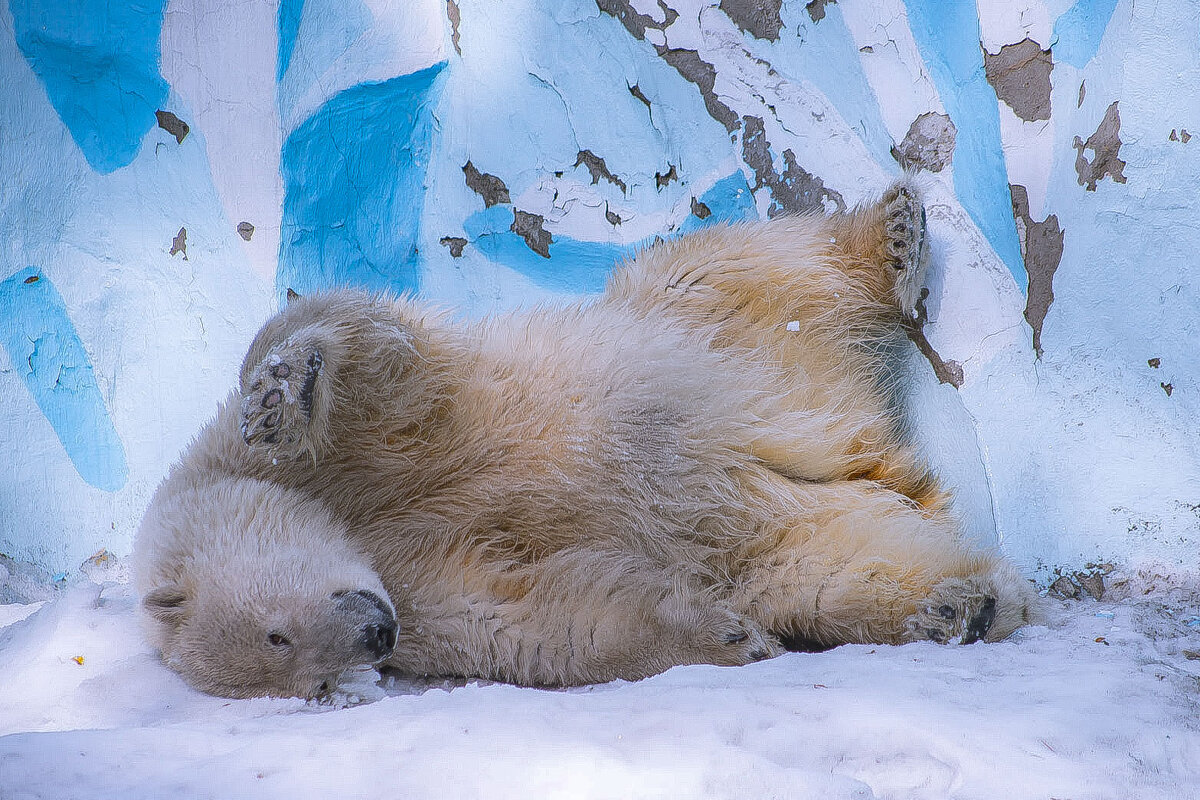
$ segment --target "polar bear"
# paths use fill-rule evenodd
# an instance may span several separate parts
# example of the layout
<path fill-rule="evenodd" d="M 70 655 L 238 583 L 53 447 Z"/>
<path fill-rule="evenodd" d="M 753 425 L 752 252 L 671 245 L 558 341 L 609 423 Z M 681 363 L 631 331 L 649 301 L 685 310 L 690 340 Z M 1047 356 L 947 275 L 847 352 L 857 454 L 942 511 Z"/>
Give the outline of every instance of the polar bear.
<path fill-rule="evenodd" d="M 914 314 L 928 262 L 923 208 L 912 185 L 901 181 L 876 203 L 845 213 L 716 226 L 658 243 L 615 271 L 599 299 L 470 322 L 456 321 L 412 299 L 339 291 L 296 299 L 261 329 L 244 360 L 239 384 L 155 493 L 137 537 L 135 563 L 151 632 L 166 662 L 200 690 L 231 697 L 328 694 L 346 668 L 373 663 L 406 675 L 475 677 L 532 686 L 560 686 L 640 678 L 683 664 L 743 665 L 793 649 L 825 648 L 845 643 L 967 642 L 1003 639 L 1028 620 L 1033 598 L 1026 582 L 1000 554 L 971 545 L 951 510 L 948 494 L 904 438 L 886 370 Z"/>

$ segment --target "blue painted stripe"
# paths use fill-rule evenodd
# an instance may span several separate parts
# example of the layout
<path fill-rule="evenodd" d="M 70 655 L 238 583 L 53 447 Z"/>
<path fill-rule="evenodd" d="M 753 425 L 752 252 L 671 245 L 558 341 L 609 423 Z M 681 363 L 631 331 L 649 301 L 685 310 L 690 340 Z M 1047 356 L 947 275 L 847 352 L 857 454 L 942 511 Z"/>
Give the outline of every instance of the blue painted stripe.
<path fill-rule="evenodd" d="M 953 162 L 955 190 L 961 203 L 1024 291 L 1027 286 L 1027 279 L 1014 220 L 1000 131 L 997 98 L 985 75 L 980 44 L 980 31 L 975 3 L 958 0 L 905 0 L 911 32 L 939 91 L 942 103 L 958 130 Z"/>
<path fill-rule="evenodd" d="M 608 243 L 582 241 L 555 234 L 548 248 L 549 258 L 533 252 L 522 237 L 510 230 L 514 218 L 511 204 L 502 204 L 474 213 L 463 222 L 464 231 L 481 253 L 490 260 L 519 272 L 540 286 L 557 291 L 573 293 L 595 293 L 603 291 L 607 277 L 618 260 L 635 252 L 637 245 L 624 246 Z"/>
<path fill-rule="evenodd" d="M 432 106 L 443 84 L 437 80 L 445 61 L 423 70 L 379 83 L 362 84 L 335 95 L 286 139 L 280 161 L 285 190 L 277 287 L 280 297 L 291 287 L 302 294 L 319 289 L 348 286 L 416 293 L 420 283 L 420 263 L 417 245 L 432 138 Z"/>
<path fill-rule="evenodd" d="M 168 85 L 159 72 L 159 43 L 165 0 L 141 0 L 134 2 L 99 0 L 10 0 L 16 41 L 27 62 L 45 86 L 49 100 L 92 168 L 105 174 L 130 164 L 139 152 L 143 137 L 156 125 L 155 113 L 167 101 Z"/>
<path fill-rule="evenodd" d="M 1056 59 L 1082 69 L 1096 54 L 1119 0 L 1079 0 L 1057 19 L 1054 26 L 1053 54 Z"/>
<path fill-rule="evenodd" d="M 548 248 L 550 257 L 546 258 L 532 250 L 521 236 L 510 230 L 514 218 L 511 204 L 501 204 L 474 213 L 464 221 L 463 229 L 480 253 L 490 260 L 518 272 L 544 288 L 567 293 L 598 293 L 603 291 L 608 277 L 615 266 L 652 243 L 655 236 L 628 245 L 578 240 L 555 233 Z M 740 170 L 717 182 L 700 199 L 712 212 L 702 220 L 691 213 L 679 227 L 675 235 L 682 234 L 720 222 L 758 218 L 753 195 Z"/>
<path fill-rule="evenodd" d="M 710 210 L 710 215 L 702 220 L 691 213 L 680 226 L 678 230 L 682 234 L 720 222 L 733 222 L 750 219 L 758 219 L 758 214 L 753 195 L 743 173 L 737 171 L 716 183 L 698 199 Z"/>
<path fill-rule="evenodd" d="M 280 0 L 278 11 L 278 42 L 277 65 L 277 81 L 282 79 L 289 66 L 299 32 L 305 0 Z"/>
<path fill-rule="evenodd" d="M 128 472 L 124 449 L 107 411 L 90 362 L 69 316 L 62 298 L 49 279 L 36 268 L 28 267 L 0 282 L 0 336 L 10 359 L 60 440 L 81 478 L 94 487 L 112 492 L 125 485 Z"/>

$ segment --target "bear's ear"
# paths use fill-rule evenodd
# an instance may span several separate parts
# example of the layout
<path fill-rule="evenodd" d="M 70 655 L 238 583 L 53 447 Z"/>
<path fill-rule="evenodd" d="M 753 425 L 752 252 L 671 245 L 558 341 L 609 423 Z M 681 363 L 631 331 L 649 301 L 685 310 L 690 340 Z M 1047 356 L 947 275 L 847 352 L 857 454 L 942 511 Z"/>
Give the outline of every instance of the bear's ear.
<path fill-rule="evenodd" d="M 186 616 L 187 595 L 180 586 L 172 584 L 158 587 L 148 592 L 142 599 L 143 606 L 150 615 L 159 622 L 173 626 L 177 626 L 182 623 Z"/>

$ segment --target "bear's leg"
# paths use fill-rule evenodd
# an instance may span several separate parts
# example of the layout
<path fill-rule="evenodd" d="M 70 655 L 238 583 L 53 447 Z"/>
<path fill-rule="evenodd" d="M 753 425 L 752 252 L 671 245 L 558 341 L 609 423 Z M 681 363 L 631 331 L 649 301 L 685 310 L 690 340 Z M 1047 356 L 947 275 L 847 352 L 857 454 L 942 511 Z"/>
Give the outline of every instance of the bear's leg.
<path fill-rule="evenodd" d="M 299 330 L 270 348 L 258 364 L 252 367 L 242 383 L 240 413 L 242 438 L 251 448 L 275 459 L 292 459 L 306 454 L 315 460 L 323 448 L 328 430 L 328 418 L 332 404 L 331 371 L 326 355 L 338 347 L 333 334 L 318 324 Z"/>
<path fill-rule="evenodd" d="M 896 644 L 916 640 L 969 643 L 979 639 L 1000 640 L 1029 621 L 1033 596 L 1015 568 L 998 554 L 972 548 L 960 540 L 954 520 L 946 513 L 917 510 L 904 497 L 865 480 L 822 484 L 793 484 L 790 490 L 781 481 L 775 490 L 792 496 L 774 506 L 778 514 L 761 537 L 738 558 L 745 566 L 736 581 L 731 605 L 783 639 L 794 639 L 822 646 L 856 643 Z"/>
<path fill-rule="evenodd" d="M 423 598 L 397 603 L 401 633 L 389 665 L 407 674 L 472 675 L 525 685 L 558 686 L 605 682 L 616 679 L 637 680 L 683 664 L 743 665 L 781 654 L 781 645 L 751 620 L 733 610 L 693 577 L 653 565 L 645 558 L 627 553 L 580 550 L 561 552 L 533 566 L 494 574 L 490 590 L 464 603 L 462 594 L 447 594 L 436 601 L 422 590 Z M 410 622 L 404 619 L 408 606 L 417 614 Z M 425 590 L 444 591 L 443 584 Z"/>

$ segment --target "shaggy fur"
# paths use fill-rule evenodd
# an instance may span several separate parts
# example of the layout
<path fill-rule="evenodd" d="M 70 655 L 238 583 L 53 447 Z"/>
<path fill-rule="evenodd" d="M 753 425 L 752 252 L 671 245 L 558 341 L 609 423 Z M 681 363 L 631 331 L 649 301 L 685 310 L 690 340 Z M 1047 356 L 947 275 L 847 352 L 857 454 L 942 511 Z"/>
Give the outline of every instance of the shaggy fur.
<path fill-rule="evenodd" d="M 782 652 L 781 643 L 825 647 L 852 642 L 1001 639 L 1026 621 L 1031 600 L 1026 584 L 1003 558 L 965 543 L 941 487 L 901 437 L 884 378 L 888 350 L 901 345 L 922 285 L 925 264 L 924 213 L 912 189 L 901 183 L 875 205 L 847 214 L 715 227 L 656 245 L 616 272 L 596 301 L 458 324 L 411 300 L 339 292 L 298 299 L 263 328 L 249 350 L 237 389 L 158 490 L 138 537 L 139 570 L 155 637 L 168 662 L 198 687 L 224 694 L 316 694 L 328 690 L 339 669 L 372 660 L 329 643 L 349 621 L 320 605 L 339 590 L 381 595 L 398 622 L 397 641 L 385 664 L 407 675 L 472 676 L 546 687 L 645 677 L 681 663 L 743 664 Z"/>

